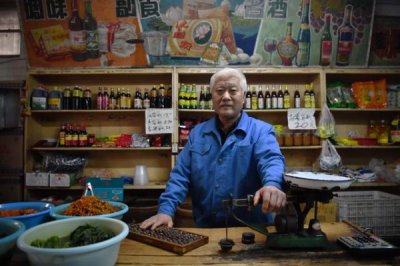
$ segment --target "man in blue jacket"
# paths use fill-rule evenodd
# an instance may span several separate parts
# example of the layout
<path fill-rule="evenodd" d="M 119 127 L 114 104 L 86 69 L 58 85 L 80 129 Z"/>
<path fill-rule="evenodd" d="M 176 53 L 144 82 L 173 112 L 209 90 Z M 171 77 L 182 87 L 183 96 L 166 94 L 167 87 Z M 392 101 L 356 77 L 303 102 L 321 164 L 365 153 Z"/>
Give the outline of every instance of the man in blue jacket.
<path fill-rule="evenodd" d="M 239 69 L 225 68 L 215 73 L 211 78 L 210 83 L 213 105 L 216 114 L 213 118 L 194 127 L 190 134 L 188 142 L 178 156 L 176 164 L 172 171 L 165 191 L 160 196 L 158 214 L 142 222 L 141 227 L 154 229 L 161 225 L 173 226 L 173 217 L 177 207 L 190 192 L 192 200 L 193 214 L 197 227 L 224 227 L 226 223 L 226 214 L 223 203 L 231 195 L 235 198 L 246 198 L 248 194 L 254 194 L 254 202 L 255 208 L 249 212 L 246 207 L 234 210 L 236 215 L 245 221 L 261 223 L 272 222 L 269 213 L 276 211 L 286 205 L 286 195 L 282 190 L 285 161 L 280 151 L 272 125 L 248 116 L 246 112 L 242 110 L 245 99 L 244 91 L 247 87 L 247 82 L 245 77 Z M 231 218 L 227 221 L 229 226 L 238 225 L 237 221 Z"/>

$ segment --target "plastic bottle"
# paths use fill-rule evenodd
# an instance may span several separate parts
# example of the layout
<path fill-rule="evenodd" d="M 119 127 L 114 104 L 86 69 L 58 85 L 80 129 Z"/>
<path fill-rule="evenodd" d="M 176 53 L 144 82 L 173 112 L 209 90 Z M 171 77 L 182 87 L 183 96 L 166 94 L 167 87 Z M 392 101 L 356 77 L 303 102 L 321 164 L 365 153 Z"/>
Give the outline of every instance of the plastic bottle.
<path fill-rule="evenodd" d="M 63 93 L 57 88 L 59 87 L 55 87 L 49 92 L 48 97 L 48 102 L 47 100 L 48 109 L 53 110 L 61 110 L 62 98 Z"/>
<path fill-rule="evenodd" d="M 34 110 L 45 110 L 47 109 L 47 105 L 48 91 L 41 85 L 40 84 L 37 88 L 33 89 L 31 96 L 31 108 Z"/>

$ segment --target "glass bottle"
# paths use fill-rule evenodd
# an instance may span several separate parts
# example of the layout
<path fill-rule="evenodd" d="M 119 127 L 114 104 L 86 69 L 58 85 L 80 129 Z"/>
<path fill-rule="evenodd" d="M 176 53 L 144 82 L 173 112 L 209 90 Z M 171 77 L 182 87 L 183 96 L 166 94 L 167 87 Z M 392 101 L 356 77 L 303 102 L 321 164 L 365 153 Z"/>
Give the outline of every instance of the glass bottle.
<path fill-rule="evenodd" d="M 84 92 L 84 95 L 82 105 L 82 109 L 84 109 L 88 110 L 92 109 L 92 105 L 91 90 L 88 88 L 86 88 Z"/>
<path fill-rule="evenodd" d="M 87 58 L 98 58 L 99 56 L 99 41 L 97 27 L 97 22 L 95 18 L 93 17 L 92 12 L 91 4 L 90 0 L 85 0 L 85 5 L 86 15 L 84 18 L 84 29 L 86 33 L 86 52 Z"/>
<path fill-rule="evenodd" d="M 194 84 L 192 84 L 192 90 L 190 94 L 190 109 L 197 109 L 198 102 L 197 101 L 197 96 L 196 85 Z"/>
<path fill-rule="evenodd" d="M 158 108 L 166 108 L 166 96 L 164 84 L 160 84 L 158 92 Z"/>
<path fill-rule="evenodd" d="M 301 108 L 301 99 L 300 92 L 296 89 L 294 96 L 294 107 L 297 108 Z"/>
<path fill-rule="evenodd" d="M 78 146 L 80 147 L 84 147 L 88 146 L 88 138 L 87 134 L 86 127 L 83 123 L 82 125 L 81 123 L 80 130 L 78 133 Z"/>
<path fill-rule="evenodd" d="M 261 86 L 260 84 L 258 95 L 258 103 L 257 105 L 258 109 L 265 109 L 265 101 Z"/>
<path fill-rule="evenodd" d="M 166 104 L 166 108 L 171 108 L 172 106 L 172 88 L 170 85 L 168 89 L 167 88 Z"/>
<path fill-rule="evenodd" d="M 100 86 L 98 89 L 97 100 L 96 98 L 97 105 L 97 109 L 103 109 L 102 106 L 103 101 L 102 100 L 103 95 L 102 90 L 102 89 Z"/>
<path fill-rule="evenodd" d="M 368 125 L 367 132 L 367 137 L 370 138 L 377 139 L 377 130 L 376 125 L 374 120 L 370 120 Z"/>
<path fill-rule="evenodd" d="M 307 84 L 305 85 L 304 98 L 304 108 L 311 108 L 311 102 L 309 89 L 309 85 Z"/>
<path fill-rule="evenodd" d="M 288 109 L 291 108 L 290 99 L 290 94 L 288 90 L 288 85 L 285 85 L 285 89 L 283 97 L 283 105 L 284 109 Z"/>
<path fill-rule="evenodd" d="M 72 145 L 72 126 L 71 124 L 67 124 L 66 126 L 65 137 L 65 147 L 71 147 Z"/>
<path fill-rule="evenodd" d="M 66 128 L 65 124 L 62 124 L 59 132 L 59 146 L 61 147 L 65 147 L 65 138 Z"/>
<path fill-rule="evenodd" d="M 284 99 L 284 95 L 282 89 L 282 85 L 280 85 L 280 88 L 277 95 L 277 107 L 278 109 L 282 109 L 284 108 L 283 103 Z"/>
<path fill-rule="evenodd" d="M 309 91 L 310 103 L 310 108 L 314 108 L 316 107 L 315 100 L 315 94 L 313 89 L 313 85 L 311 82 L 309 89 L 310 87 Z"/>
<path fill-rule="evenodd" d="M 67 86 L 64 90 L 63 94 L 62 105 L 62 109 L 66 110 L 71 109 L 71 89 L 68 87 Z"/>
<path fill-rule="evenodd" d="M 248 88 L 246 93 L 245 104 L 245 109 L 251 109 L 252 94 L 251 93 L 250 88 Z"/>
<path fill-rule="evenodd" d="M 199 102 L 199 109 L 207 109 L 205 108 L 206 106 L 206 96 L 204 91 L 204 87 L 202 85 L 201 88 Z"/>
<path fill-rule="evenodd" d="M 125 98 L 126 102 L 126 109 L 130 109 L 132 108 L 131 93 L 129 88 L 128 87 L 126 94 L 126 100 Z"/>
<path fill-rule="evenodd" d="M 77 0 L 72 0 L 71 6 L 72 14 L 69 20 L 69 33 L 71 48 L 72 59 L 76 61 L 82 61 L 86 60 L 86 35 L 85 33 L 82 19 L 79 16 Z"/>
<path fill-rule="evenodd" d="M 154 85 L 151 90 L 150 93 L 150 107 L 153 108 L 157 108 L 158 104 L 157 103 L 157 98 L 158 94 L 156 86 Z"/>
<path fill-rule="evenodd" d="M 145 89 L 143 100 L 143 108 L 148 109 L 146 108 L 150 108 L 150 99 L 148 89 Z"/>
<path fill-rule="evenodd" d="M 185 84 L 183 83 L 181 83 L 179 87 L 178 98 L 178 107 L 179 109 L 183 109 L 184 107 L 184 100 L 185 88 Z"/>
<path fill-rule="evenodd" d="M 258 98 L 256 90 L 256 88 L 257 87 L 253 86 L 251 88 L 251 108 L 252 110 L 256 110 L 257 108 L 258 102 Z"/>
<path fill-rule="evenodd" d="M 309 21 L 310 0 L 303 0 L 302 14 L 301 19 L 301 23 L 297 39 L 298 47 L 299 49 L 296 58 L 296 65 L 300 67 L 309 65 L 310 55 L 311 37 L 311 33 Z"/>
<path fill-rule="evenodd" d="M 299 48 L 297 43 L 292 37 L 292 22 L 288 22 L 287 25 L 287 29 L 286 38 L 280 41 L 277 45 L 277 50 L 280 57 L 282 61 L 282 65 L 287 66 L 292 66 L 292 62 L 297 53 Z"/>
<path fill-rule="evenodd" d="M 346 5 L 345 7 L 344 20 L 343 24 L 339 27 L 338 32 L 338 43 L 337 48 L 336 65 L 341 66 L 345 66 L 349 65 L 352 51 L 354 35 L 354 28 L 351 23 L 353 7 L 352 5 Z"/>
<path fill-rule="evenodd" d="M 108 90 L 105 86 L 104 89 L 102 100 L 102 109 L 103 109 L 107 110 L 109 106 L 109 97 Z"/>
<path fill-rule="evenodd" d="M 384 145 L 389 143 L 389 130 L 388 128 L 385 120 L 381 120 L 381 122 L 378 131 L 378 144 Z"/>
<path fill-rule="evenodd" d="M 114 110 L 112 109 L 116 109 L 116 96 L 114 90 L 114 88 L 111 88 L 111 90 L 109 98 L 109 109 Z"/>
<path fill-rule="evenodd" d="M 277 109 L 278 107 L 278 103 L 277 94 L 275 90 L 275 89 L 274 85 L 272 88 L 271 97 L 271 103 L 272 109 Z"/>
<path fill-rule="evenodd" d="M 269 87 L 268 84 L 266 89 L 265 96 L 265 108 L 267 109 L 271 109 L 272 107 L 271 100 L 271 96 L 269 91 Z"/>
<path fill-rule="evenodd" d="M 320 49 L 320 65 L 322 66 L 326 66 L 330 65 L 331 61 L 332 49 L 332 39 L 330 27 L 331 16 L 328 13 L 325 17 L 325 25 L 321 36 Z"/>

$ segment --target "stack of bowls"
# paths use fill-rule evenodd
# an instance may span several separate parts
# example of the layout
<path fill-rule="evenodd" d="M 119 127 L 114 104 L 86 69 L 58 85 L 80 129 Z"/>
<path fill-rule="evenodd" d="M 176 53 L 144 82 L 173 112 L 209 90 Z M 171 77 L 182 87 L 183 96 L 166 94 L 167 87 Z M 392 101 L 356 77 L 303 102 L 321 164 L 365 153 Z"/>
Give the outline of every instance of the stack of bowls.
<path fill-rule="evenodd" d="M 27 229 L 46 222 L 50 220 L 50 211 L 54 206 L 53 204 L 45 202 L 16 202 L 13 203 L 0 204 L 0 210 L 5 210 L 28 209 L 33 209 L 37 211 L 37 212 L 31 214 L 15 216 L 9 216 L 0 219 L 10 219 L 19 221 L 23 223 Z"/>
<path fill-rule="evenodd" d="M 25 226 L 22 222 L 13 220 L 5 219 L 0 219 L 0 264 L 4 265 L 8 263 L 11 258 L 18 238 L 25 230 Z"/>

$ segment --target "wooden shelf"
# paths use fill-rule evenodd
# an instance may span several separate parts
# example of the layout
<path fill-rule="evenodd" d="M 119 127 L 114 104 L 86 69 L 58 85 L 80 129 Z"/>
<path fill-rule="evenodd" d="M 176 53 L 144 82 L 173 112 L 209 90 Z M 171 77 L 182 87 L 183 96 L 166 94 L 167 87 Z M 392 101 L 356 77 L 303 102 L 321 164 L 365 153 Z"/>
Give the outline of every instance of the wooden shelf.
<path fill-rule="evenodd" d="M 262 109 L 258 110 L 248 109 L 243 109 L 245 112 L 250 113 L 271 113 L 269 112 L 278 113 L 285 113 L 289 110 L 287 109 Z M 178 109 L 179 112 L 186 113 L 214 113 L 214 110 L 195 109 Z M 314 108 L 316 112 L 317 112 L 321 111 L 321 108 Z"/>
<path fill-rule="evenodd" d="M 170 151 L 172 147 L 158 147 L 138 148 L 112 148 L 92 147 L 35 147 L 31 149 L 34 151 L 62 151 L 66 152 L 71 151 Z"/>
<path fill-rule="evenodd" d="M 165 189 L 166 185 L 167 184 L 161 184 L 157 183 L 155 184 L 149 183 L 151 184 L 141 186 L 129 185 L 124 185 L 124 190 L 141 190 L 146 189 L 144 190 L 161 189 Z M 26 189 L 31 190 L 84 190 L 84 187 L 80 185 L 72 185 L 74 186 L 66 187 L 38 187 L 30 186 L 26 187 Z"/>
<path fill-rule="evenodd" d="M 91 109 L 89 110 L 31 110 L 32 115 L 33 114 L 66 114 L 83 113 L 87 114 L 88 113 L 137 113 L 135 112 L 144 113 L 146 109 L 123 109 L 105 110 Z"/>
<path fill-rule="evenodd" d="M 400 112 L 400 109 L 398 108 L 389 109 L 387 108 L 379 108 L 363 109 L 355 108 L 357 109 L 349 108 L 331 108 L 328 110 L 335 112 L 347 112 L 345 113 L 352 112 Z"/>
<path fill-rule="evenodd" d="M 334 147 L 337 149 L 400 149 L 400 145 L 382 145 L 366 146 L 359 145 L 361 146 L 340 146 L 338 145 Z"/>

